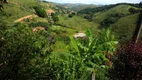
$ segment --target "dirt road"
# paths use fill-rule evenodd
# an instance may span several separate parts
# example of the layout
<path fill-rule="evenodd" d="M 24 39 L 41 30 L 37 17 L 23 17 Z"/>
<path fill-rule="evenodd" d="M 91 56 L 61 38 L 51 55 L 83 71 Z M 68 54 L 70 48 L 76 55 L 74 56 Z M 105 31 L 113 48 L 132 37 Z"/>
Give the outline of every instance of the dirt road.
<path fill-rule="evenodd" d="M 21 18 L 20 18 L 13 22 L 22 22 L 22 21 L 27 19 L 31 19 L 35 17 L 39 17 L 38 16 L 34 14 L 32 15 L 25 16 Z"/>

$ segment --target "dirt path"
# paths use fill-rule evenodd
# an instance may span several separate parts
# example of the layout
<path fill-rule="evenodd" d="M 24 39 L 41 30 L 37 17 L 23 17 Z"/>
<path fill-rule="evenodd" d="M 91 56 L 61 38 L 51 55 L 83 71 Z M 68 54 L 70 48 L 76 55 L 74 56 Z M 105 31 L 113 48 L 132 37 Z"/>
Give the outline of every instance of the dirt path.
<path fill-rule="evenodd" d="M 49 10 L 46 10 L 47 15 L 51 15 L 51 13 L 55 13 L 56 12 L 52 9 L 47 9 Z"/>
<path fill-rule="evenodd" d="M 20 18 L 14 21 L 15 22 L 21 22 L 27 19 L 31 19 L 37 17 L 39 17 L 35 14 L 31 14 L 33 15 L 28 15 Z M 55 13 L 55 11 L 51 9 L 47 9 L 49 10 L 46 10 L 46 13 L 49 15 L 51 15 L 51 13 Z"/>
<path fill-rule="evenodd" d="M 20 18 L 13 22 L 22 22 L 22 21 L 27 19 L 31 19 L 35 17 L 39 17 L 38 16 L 34 14 L 32 15 L 25 16 L 21 18 Z"/>

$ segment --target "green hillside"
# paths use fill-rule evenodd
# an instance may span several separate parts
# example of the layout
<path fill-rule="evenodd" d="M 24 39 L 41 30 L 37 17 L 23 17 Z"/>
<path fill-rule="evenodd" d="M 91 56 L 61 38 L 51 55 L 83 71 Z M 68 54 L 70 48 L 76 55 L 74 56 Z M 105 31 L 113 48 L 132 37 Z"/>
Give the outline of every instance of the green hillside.
<path fill-rule="evenodd" d="M 132 14 L 134 15 L 130 15 L 123 18 L 121 18 L 115 23 L 111 25 L 112 30 L 121 42 L 125 42 L 131 40 L 133 33 L 136 27 L 136 23 L 138 19 L 138 14 Z"/>
<path fill-rule="evenodd" d="M 110 80 L 142 80 L 142 77 L 139 75 L 142 75 L 142 67 L 140 63 L 142 63 L 142 45 L 138 43 L 138 45 L 133 43 L 131 47 L 129 44 L 127 49 L 127 44 L 125 45 L 126 49 L 121 48 L 122 43 L 127 43 L 130 41 L 136 25 L 140 9 L 142 9 L 137 4 L 133 4 L 121 3 L 109 5 L 98 6 L 90 4 L 61 4 L 47 1 L 43 0 L 0 0 L 0 80 L 92 80 Z"/>
<path fill-rule="evenodd" d="M 77 11 L 83 10 L 87 8 L 94 8 L 98 6 L 96 5 L 79 5 L 71 8 L 72 10 Z"/>
<path fill-rule="evenodd" d="M 110 28 L 108 27 L 112 28 L 112 30 L 116 35 L 119 41 L 120 39 L 120 42 L 126 42 L 130 40 L 131 40 L 132 36 L 136 26 L 136 22 L 138 19 L 138 14 L 139 14 L 138 12 L 134 13 L 132 13 L 131 14 L 130 9 L 140 10 L 140 8 L 134 7 L 130 5 L 119 5 L 115 7 L 108 10 L 103 11 L 99 12 L 94 15 L 95 16 L 93 20 L 94 21 L 98 23 L 101 23 L 100 27 L 105 28 Z"/>
<path fill-rule="evenodd" d="M 98 26 L 98 24 L 96 23 L 90 22 L 87 20 L 79 16 L 74 16 L 71 18 L 70 18 L 66 15 L 61 15 L 63 16 L 59 16 L 59 24 L 64 25 L 64 26 L 72 28 L 78 31 L 85 31 L 86 28 L 94 28 L 94 30 L 96 30 Z"/>
<path fill-rule="evenodd" d="M 129 4 L 121 3 L 123 4 L 119 3 L 121 4 L 109 5 L 108 5 L 96 8 L 90 8 L 79 11 L 79 15 L 80 14 L 84 16 L 84 18 L 88 19 L 88 20 L 93 22 L 99 24 L 99 28 L 112 28 L 112 30 L 116 35 L 119 41 L 120 39 L 120 42 L 126 42 L 131 39 L 133 32 L 136 26 L 136 22 L 138 18 L 138 16 L 137 16 L 139 13 L 141 8 L 136 5 L 138 4 Z"/>
<path fill-rule="evenodd" d="M 58 5 L 64 6 L 71 9 L 75 11 L 79 11 L 87 8 L 95 8 L 97 6 L 93 4 L 86 4 L 76 3 L 72 4 L 74 3 L 65 3 L 63 4 L 58 4 Z"/>
<path fill-rule="evenodd" d="M 105 18 L 108 18 L 116 14 L 119 14 L 123 16 L 126 16 L 130 14 L 129 9 L 132 8 L 132 6 L 128 5 L 120 5 L 118 6 L 117 6 L 108 10 L 103 11 L 99 12 L 94 15 L 95 16 L 95 20 L 99 22 L 103 21 Z M 133 7 L 133 8 L 134 8 L 135 7 Z"/>
<path fill-rule="evenodd" d="M 4 5 L 4 7 L 3 12 L 0 12 L 2 14 L 0 14 L 2 19 L 10 22 L 14 22 L 14 20 L 15 20 L 22 17 L 32 14 L 33 14 L 33 11 L 28 7 L 23 7 L 26 5 L 20 5 L 21 3 L 14 1 L 9 1 L 9 3 Z M 24 13 L 24 14 L 23 15 L 23 13 Z"/>

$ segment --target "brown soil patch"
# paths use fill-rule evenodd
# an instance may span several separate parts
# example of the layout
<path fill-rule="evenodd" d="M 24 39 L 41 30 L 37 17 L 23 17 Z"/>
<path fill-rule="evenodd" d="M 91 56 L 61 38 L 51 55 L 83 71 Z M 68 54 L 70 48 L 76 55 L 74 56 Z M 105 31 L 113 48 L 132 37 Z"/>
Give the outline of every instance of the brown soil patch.
<path fill-rule="evenodd" d="M 18 19 L 14 22 L 21 22 L 27 19 L 31 19 L 35 17 L 39 17 L 37 15 L 33 14 L 34 15 L 29 15 Z"/>
<path fill-rule="evenodd" d="M 33 32 L 37 32 L 39 30 L 45 30 L 45 28 L 41 26 L 36 26 L 38 27 L 32 28 L 32 29 Z"/>
<path fill-rule="evenodd" d="M 55 11 L 51 9 L 49 9 L 45 12 L 49 15 L 51 15 L 51 13 L 55 13 Z"/>

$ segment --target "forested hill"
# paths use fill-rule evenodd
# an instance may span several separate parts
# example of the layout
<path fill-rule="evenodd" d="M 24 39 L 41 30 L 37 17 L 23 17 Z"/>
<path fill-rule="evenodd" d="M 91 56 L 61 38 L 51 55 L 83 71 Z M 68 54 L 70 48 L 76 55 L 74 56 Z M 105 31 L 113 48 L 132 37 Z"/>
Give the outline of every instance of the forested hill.
<path fill-rule="evenodd" d="M 93 8 L 88 8 L 78 11 L 78 14 L 83 16 L 84 18 L 90 20 L 88 21 L 93 21 L 94 23 L 98 23 L 100 24 L 99 28 L 111 28 L 112 30 L 116 35 L 120 41 L 120 42 L 124 42 L 130 40 L 132 36 L 134 30 L 136 26 L 136 22 L 138 18 L 138 14 L 140 13 L 141 8 L 142 7 L 138 5 L 140 4 L 136 4 L 122 3 L 118 3 L 120 4 L 107 5 L 99 7 Z M 124 28 L 127 30 L 126 32 L 124 29 Z M 130 18 L 132 19 L 129 19 Z"/>
<path fill-rule="evenodd" d="M 79 11 L 87 8 L 94 8 L 98 6 L 99 5 L 91 4 L 78 4 L 80 3 L 76 4 L 78 3 L 74 4 L 69 3 L 67 4 L 61 4 L 65 6 L 66 6 L 71 9 L 75 11 Z"/>
<path fill-rule="evenodd" d="M 106 5 L 100 7 L 90 8 L 86 8 L 79 11 L 77 12 L 81 14 L 86 14 L 100 12 L 101 11 L 108 10 L 117 6 L 122 5 L 129 5 L 135 7 L 140 8 L 139 4 L 135 4 L 125 3 L 120 3 L 116 4 Z"/>

